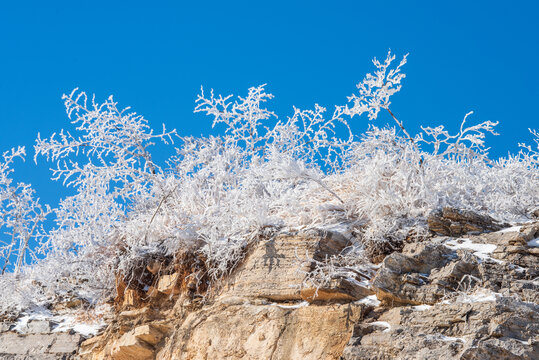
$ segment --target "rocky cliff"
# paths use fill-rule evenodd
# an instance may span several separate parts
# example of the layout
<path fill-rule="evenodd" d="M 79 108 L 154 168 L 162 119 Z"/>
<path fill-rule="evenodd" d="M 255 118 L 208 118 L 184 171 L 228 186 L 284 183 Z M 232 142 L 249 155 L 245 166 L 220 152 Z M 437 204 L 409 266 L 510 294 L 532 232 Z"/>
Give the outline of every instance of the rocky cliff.
<path fill-rule="evenodd" d="M 188 275 L 172 267 L 159 275 L 153 287 L 140 290 L 119 282 L 120 295 L 116 300 L 115 307 L 103 318 L 106 323 L 99 335 L 91 337 L 74 332 L 63 332 L 48 323 L 33 324 L 25 331 L 5 325 L 0 336 L 0 354 L 7 359 L 53 358 L 112 359 L 458 359 L 539 359 L 539 222 L 510 227 L 473 214 L 448 210 L 433 215 L 429 221 L 431 237 L 412 240 L 364 272 L 351 272 L 323 284 L 304 281 L 317 271 L 315 263 L 339 254 L 349 245 L 349 233 L 331 230 L 282 231 L 269 239 L 259 241 L 247 249 L 244 260 L 220 285 L 202 293 L 191 285 Z"/>

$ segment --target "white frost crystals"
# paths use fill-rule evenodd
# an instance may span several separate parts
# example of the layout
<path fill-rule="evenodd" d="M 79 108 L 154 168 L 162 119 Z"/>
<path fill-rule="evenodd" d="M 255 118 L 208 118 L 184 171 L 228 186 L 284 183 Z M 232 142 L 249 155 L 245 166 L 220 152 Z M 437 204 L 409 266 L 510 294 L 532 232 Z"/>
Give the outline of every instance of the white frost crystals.
<path fill-rule="evenodd" d="M 216 128 L 223 127 L 221 135 L 202 137 L 178 136 L 174 130 L 154 133 L 147 120 L 128 109 L 121 109 L 111 97 L 100 103 L 77 90 L 63 98 L 72 127 L 47 137 L 38 136 L 35 147 L 35 160 L 46 159 L 54 163 L 52 177 L 73 188 L 73 195 L 60 200 L 58 208 L 53 209 L 54 224 L 45 229 L 39 225 L 50 209 L 40 206 L 31 187 L 13 185 L 11 178 L 13 158 L 23 154 L 23 149 L 6 154 L 0 166 L 1 227 L 14 237 L 2 237 L 1 254 L 17 274 L 5 273 L 0 280 L 8 288 L 0 294 L 0 312 L 15 311 L 52 301 L 59 297 L 80 297 L 91 305 L 113 294 L 115 275 L 129 276 L 136 265 L 151 257 L 174 257 L 180 250 L 195 252 L 204 260 L 209 281 L 218 280 L 242 259 L 249 243 L 291 228 L 329 228 L 348 223 L 351 244 L 337 257 L 320 261 L 320 279 L 362 269 L 370 256 L 395 250 L 410 236 L 421 237 L 427 234 L 427 217 L 434 210 L 446 206 L 466 210 L 479 210 L 502 221 L 525 221 L 539 201 L 539 159 L 537 147 L 524 146 L 518 154 L 495 160 L 489 159 L 484 135 L 493 134 L 495 123 L 488 121 L 469 126 L 468 114 L 456 136 L 441 127 L 424 127 L 420 134 L 410 135 L 391 108 L 391 97 L 402 89 L 406 56 L 396 65 L 392 53 L 382 62 L 374 60 L 375 70 L 358 85 L 358 92 L 330 111 L 316 103 L 312 109 L 292 109 L 290 117 L 280 118 L 265 106 L 273 97 L 264 86 L 251 87 L 245 97 L 219 96 L 204 91 L 197 97 L 195 113 L 210 115 Z M 372 126 L 364 134 L 353 134 L 354 123 L 363 114 L 378 121 L 384 116 L 398 128 Z M 166 149 L 156 157 L 155 149 L 159 145 L 175 154 L 159 163 Z M 17 223 L 6 221 L 16 208 L 22 211 Z M 31 254 L 38 250 L 46 255 L 41 260 Z"/>
<path fill-rule="evenodd" d="M 8 237 L 7 242 L 0 238 L 0 257 L 1 275 L 10 270 L 18 274 L 24 265 L 35 260 L 39 254 L 39 241 L 44 236 L 41 225 L 51 211 L 48 205 L 41 205 L 39 199 L 35 197 L 35 192 L 30 185 L 20 182 L 15 184 L 11 176 L 13 172 L 12 164 L 17 157 L 24 160 L 26 153 L 24 146 L 4 152 L 0 161 L 0 228 Z"/>

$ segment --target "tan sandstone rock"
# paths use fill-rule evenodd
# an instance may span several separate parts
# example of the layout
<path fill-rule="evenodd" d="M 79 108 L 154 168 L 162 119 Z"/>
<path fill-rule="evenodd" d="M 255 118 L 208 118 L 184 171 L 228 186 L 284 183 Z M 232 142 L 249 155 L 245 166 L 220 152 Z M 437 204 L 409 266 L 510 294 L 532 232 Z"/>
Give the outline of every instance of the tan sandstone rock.
<path fill-rule="evenodd" d="M 157 288 L 158 291 L 164 294 L 170 295 L 171 294 L 179 294 L 180 290 L 178 286 L 177 286 L 179 279 L 180 274 L 178 273 L 173 273 L 175 274 L 167 275 L 162 275 L 159 279 L 158 283 Z"/>
<path fill-rule="evenodd" d="M 347 342 L 352 334 L 353 325 L 363 314 L 365 306 L 353 303 L 327 306 L 312 305 L 297 307 L 293 305 L 253 305 L 252 304 L 230 305 L 217 304 L 190 314 L 158 355 L 156 359 L 254 359 L 281 359 L 285 360 L 300 359 L 339 359 Z"/>
<path fill-rule="evenodd" d="M 326 257 L 337 255 L 349 244 L 349 240 L 340 233 L 321 230 L 311 230 L 293 233 L 283 233 L 270 240 L 258 242 L 248 254 L 243 262 L 227 281 L 222 297 L 235 296 L 250 298 L 262 298 L 274 301 L 317 300 L 315 296 L 315 289 L 301 286 L 306 274 L 312 270 L 313 263 L 304 259 L 314 259 L 322 262 Z M 360 299 L 373 293 L 366 287 L 358 283 L 345 280 L 332 282 L 329 288 L 320 289 L 317 293 L 319 300 L 351 301 Z"/>
<path fill-rule="evenodd" d="M 136 333 L 137 329 L 134 330 L 125 334 L 119 339 L 113 343 L 110 355 L 112 359 L 119 360 L 142 360 L 153 359 L 154 355 L 154 349 L 152 345 L 142 340 Z"/>

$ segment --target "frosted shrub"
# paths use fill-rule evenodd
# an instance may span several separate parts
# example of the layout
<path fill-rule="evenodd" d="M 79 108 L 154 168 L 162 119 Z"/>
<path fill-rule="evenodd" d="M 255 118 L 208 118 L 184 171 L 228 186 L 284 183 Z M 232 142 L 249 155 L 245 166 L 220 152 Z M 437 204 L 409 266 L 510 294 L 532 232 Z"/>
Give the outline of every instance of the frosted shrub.
<path fill-rule="evenodd" d="M 14 184 L 11 176 L 13 172 L 11 166 L 16 158 L 24 159 L 26 154 L 24 146 L 2 153 L 3 161 L 0 161 L 0 228 L 8 240 L 0 239 L 0 256 L 1 274 L 11 269 L 15 274 L 19 273 L 24 265 L 36 259 L 38 255 L 36 246 L 42 234 L 41 225 L 51 211 L 47 205 L 42 206 L 38 198 L 35 198 L 35 192 L 29 184 L 21 183 Z"/>
<path fill-rule="evenodd" d="M 194 275 L 199 281 L 213 282 L 225 275 L 241 261 L 249 244 L 273 236 L 284 229 L 340 226 L 351 236 L 353 245 L 337 256 L 315 264 L 315 271 L 306 275 L 306 282 L 319 287 L 336 278 L 349 277 L 355 281 L 369 276 L 365 251 L 374 259 L 400 248 L 408 238 L 428 236 L 426 221 L 431 211 L 447 206 L 481 212 L 503 221 L 525 221 L 539 203 L 538 150 L 524 144 L 521 153 L 500 159 L 489 159 L 484 136 L 495 133 L 496 123 L 488 121 L 468 126 L 470 113 L 466 115 L 458 132 L 451 135 L 443 126 L 423 127 L 419 134 L 412 136 L 390 108 L 392 96 L 402 89 L 406 56 L 395 66 L 390 52 L 384 62 L 374 61 L 376 72 L 367 75 L 346 104 L 335 106 L 332 112 L 317 104 L 311 109 L 295 109 L 285 121 L 264 106 L 274 97 L 261 86 L 251 88 L 245 97 L 222 96 L 200 91 L 194 112 L 210 115 L 214 126 L 223 128 L 222 135 L 197 138 L 177 136 L 175 131 L 152 132 L 144 118 L 126 109 L 121 110 L 111 98 L 100 104 L 77 90 L 63 98 L 74 129 L 42 139 L 39 135 L 35 146 L 36 160 L 44 157 L 54 163 L 53 177 L 74 189 L 74 194 L 62 200 L 54 211 L 56 225 L 46 232 L 39 232 L 41 247 L 27 247 L 28 232 L 23 231 L 0 249 L 5 259 L 38 249 L 48 256 L 27 266 L 24 260 L 17 267 L 18 275 L 5 274 L 0 280 L 7 287 L 26 279 L 21 290 L 38 304 L 63 296 L 78 296 L 92 302 L 114 294 L 115 275 L 122 276 L 132 286 L 142 289 L 151 285 L 141 273 L 149 259 L 185 260 L 187 254 L 202 264 Z M 30 222 L 21 222 L 21 230 L 40 223 L 48 211 L 33 200 L 33 191 L 23 185 L 15 190 L 8 179 L 13 158 L 23 153 L 15 151 L 6 154 L 0 171 L 3 201 L 14 202 L 13 191 L 22 193 Z M 364 115 L 370 120 L 376 120 L 382 111 L 390 115 L 398 128 L 371 125 L 365 134 L 354 135 L 350 125 Z M 168 145 L 175 153 L 163 164 L 156 163 L 151 152 L 155 141 Z M 1 295 L 0 306 L 4 310 L 24 296 Z M 3 222 L 3 229 L 14 229 L 13 223 Z M 301 253 L 298 261 L 313 261 Z M 537 144 L 539 135 L 532 131 Z"/>

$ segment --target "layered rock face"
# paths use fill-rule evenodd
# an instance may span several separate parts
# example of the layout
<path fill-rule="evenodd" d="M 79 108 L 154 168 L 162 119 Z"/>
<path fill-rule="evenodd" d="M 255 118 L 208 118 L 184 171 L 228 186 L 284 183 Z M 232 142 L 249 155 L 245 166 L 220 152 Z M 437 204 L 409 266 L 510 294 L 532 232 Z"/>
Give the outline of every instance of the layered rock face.
<path fill-rule="evenodd" d="M 314 264 L 341 253 L 350 243 L 350 239 L 340 232 L 319 230 L 284 232 L 253 244 L 247 251 L 243 261 L 218 288 L 213 289 L 203 298 L 183 282 L 179 272 L 164 273 L 144 294 L 140 290 L 122 289 L 123 296 L 105 331 L 84 341 L 78 334 L 52 333 L 42 327 L 40 336 L 57 336 L 40 348 L 31 331 L 25 334 L 6 330 L 0 336 L 0 354 L 8 359 L 31 359 L 35 350 L 39 358 L 72 358 L 75 351 L 80 359 L 346 359 L 539 359 L 539 222 L 503 229 L 489 218 L 468 213 L 448 210 L 434 214 L 431 220 L 433 236 L 426 240 L 406 244 L 402 251 L 390 254 L 368 274 L 351 273 L 318 287 L 304 281 L 317 270 Z"/>
<path fill-rule="evenodd" d="M 443 303 L 430 307 L 419 308 L 409 307 L 399 307 L 380 313 L 375 322 L 357 324 L 352 338 L 342 357 L 350 360 L 369 359 L 539 359 L 539 305 L 521 302 L 511 297 L 490 298 L 486 296 L 465 302 Z"/>
<path fill-rule="evenodd" d="M 225 282 L 212 301 L 202 306 L 197 300 L 184 294 L 177 297 L 171 309 L 152 309 L 151 304 L 144 308 L 120 313 L 117 323 L 111 325 L 110 329 L 101 336 L 88 340 L 82 344 L 80 354 L 83 359 L 228 359 L 339 359 L 352 335 L 355 323 L 364 316 L 368 306 L 356 301 L 374 293 L 356 279 L 334 282 L 329 287 L 317 289 L 301 286 L 304 276 L 312 270 L 310 261 L 300 261 L 298 254 L 315 260 L 338 254 L 349 244 L 349 240 L 340 233 L 316 230 L 306 232 L 282 233 L 270 240 L 258 242 L 248 253 L 243 262 Z M 170 297 L 177 292 L 162 287 L 159 292 Z"/>
<path fill-rule="evenodd" d="M 54 324 L 47 320 L 35 320 L 27 323 L 24 327 L 20 327 L 17 331 L 12 331 L 16 324 L 3 323 L 3 332 L 0 333 L 0 359 L 29 360 L 77 359 L 76 355 L 80 344 L 84 339 L 80 334 L 65 332 L 53 332 Z"/>

